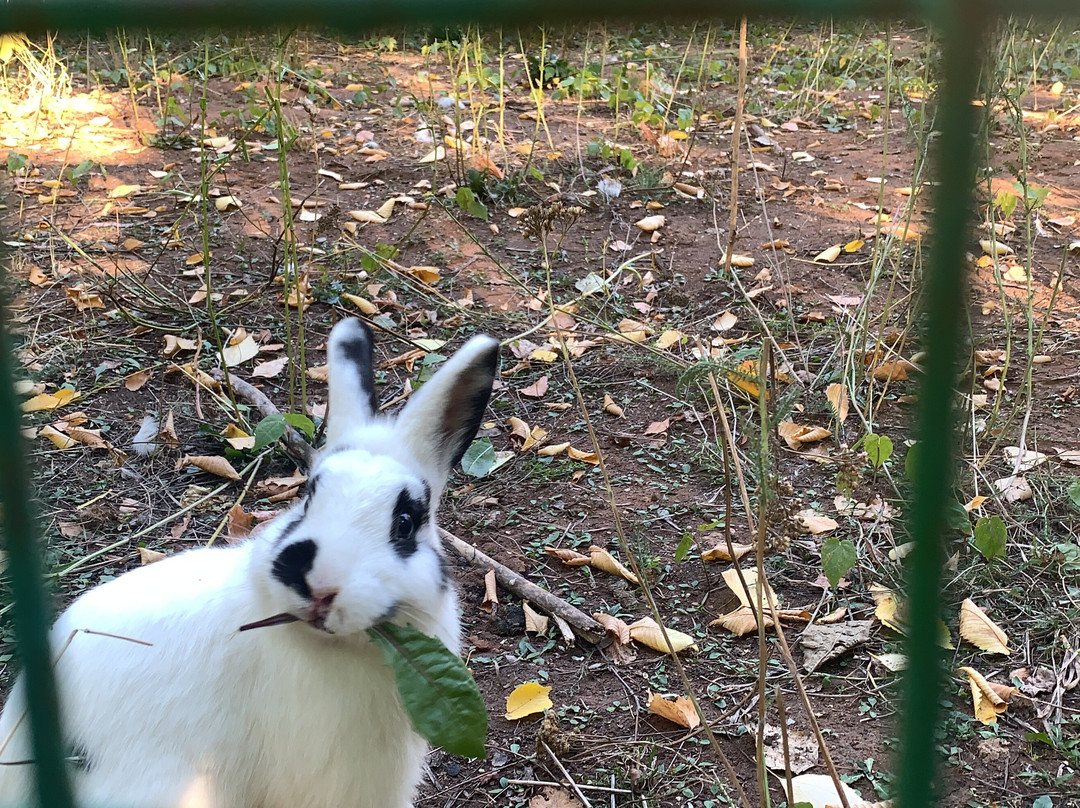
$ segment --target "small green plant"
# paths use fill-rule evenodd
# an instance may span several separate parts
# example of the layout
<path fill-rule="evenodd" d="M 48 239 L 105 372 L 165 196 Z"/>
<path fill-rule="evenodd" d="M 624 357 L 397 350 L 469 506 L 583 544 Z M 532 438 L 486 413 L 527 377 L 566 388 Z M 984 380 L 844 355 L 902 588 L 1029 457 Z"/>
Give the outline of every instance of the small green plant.
<path fill-rule="evenodd" d="M 854 543 L 848 539 L 840 540 L 834 537 L 829 537 L 823 544 L 821 551 L 822 569 L 831 587 L 835 588 L 839 582 L 857 563 L 858 555 Z"/>

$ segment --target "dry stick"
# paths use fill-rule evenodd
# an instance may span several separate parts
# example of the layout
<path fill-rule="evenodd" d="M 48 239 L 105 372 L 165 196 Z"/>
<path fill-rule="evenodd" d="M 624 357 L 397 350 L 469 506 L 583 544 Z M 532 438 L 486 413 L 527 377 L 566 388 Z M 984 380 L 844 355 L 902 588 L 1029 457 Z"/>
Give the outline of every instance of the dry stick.
<path fill-rule="evenodd" d="M 843 808 L 850 808 L 842 783 L 821 730 L 794 660 L 779 618 L 778 610 L 770 588 L 764 586 L 764 592 L 774 624 L 783 656 L 793 677 L 795 686 L 805 710 L 813 732 L 826 762 L 826 766 L 838 792 Z M 710 372 L 708 376 L 716 401 L 725 440 L 731 449 L 731 455 L 739 487 L 740 494 L 750 528 L 754 533 L 752 510 L 740 462 L 734 448 L 733 440 L 726 414 L 719 397 L 719 391 L 714 374 Z M 760 620 L 761 604 L 759 599 L 758 608 L 758 616 Z M 733 563 L 738 570 L 740 564 L 736 558 Z"/>
<path fill-rule="evenodd" d="M 482 569 L 494 569 L 497 580 L 502 587 L 522 599 L 527 600 L 546 612 L 567 622 L 581 638 L 594 645 L 604 643 L 607 634 L 599 623 L 564 600 L 528 581 L 523 576 L 491 558 L 476 548 L 445 530 L 439 528 L 440 538 L 459 555 L 472 565 Z M 249 383 L 233 375 L 231 379 L 234 391 L 241 400 L 256 408 L 263 417 L 281 414 L 277 408 L 266 395 Z M 290 425 L 281 437 L 287 452 L 305 468 L 311 468 L 317 451 Z"/>
<path fill-rule="evenodd" d="M 732 169 L 728 244 L 724 259 L 724 275 L 732 273 L 732 256 L 736 237 L 738 213 L 739 165 L 740 145 L 747 78 L 747 48 L 746 41 L 747 19 L 744 14 L 740 22 L 739 57 L 739 76 L 730 161 Z"/>
<path fill-rule="evenodd" d="M 560 598 L 532 583 L 519 574 L 491 558 L 475 547 L 440 527 L 437 531 L 444 542 L 474 567 L 494 569 L 497 580 L 502 587 L 522 599 L 526 600 L 552 615 L 564 620 L 584 639 L 593 644 L 598 644 L 606 639 L 605 630 L 597 621 Z"/>
<path fill-rule="evenodd" d="M 281 415 L 280 411 L 263 392 L 249 383 L 232 375 L 229 379 L 233 392 L 248 404 L 256 409 L 263 418 L 274 415 Z M 304 439 L 299 432 L 290 425 L 287 425 L 281 439 L 288 453 L 303 464 L 305 468 L 310 468 L 313 463 L 316 452 Z M 220 381 L 224 380 L 224 372 L 216 369 L 209 372 L 212 377 Z"/>
<path fill-rule="evenodd" d="M 591 808 L 591 803 L 585 796 L 559 759 L 555 755 L 546 741 L 541 740 L 539 742 L 550 758 L 565 778 L 574 792 L 585 808 Z"/>

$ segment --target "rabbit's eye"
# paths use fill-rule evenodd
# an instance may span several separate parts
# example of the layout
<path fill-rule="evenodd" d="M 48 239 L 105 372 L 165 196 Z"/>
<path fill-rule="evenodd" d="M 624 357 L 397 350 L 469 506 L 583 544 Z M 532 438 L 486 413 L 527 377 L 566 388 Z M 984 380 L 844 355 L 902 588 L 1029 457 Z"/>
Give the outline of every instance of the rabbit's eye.
<path fill-rule="evenodd" d="M 412 538 L 416 528 L 414 519 L 410 513 L 402 513 L 398 515 L 396 527 L 396 537 L 398 541 L 407 541 Z"/>

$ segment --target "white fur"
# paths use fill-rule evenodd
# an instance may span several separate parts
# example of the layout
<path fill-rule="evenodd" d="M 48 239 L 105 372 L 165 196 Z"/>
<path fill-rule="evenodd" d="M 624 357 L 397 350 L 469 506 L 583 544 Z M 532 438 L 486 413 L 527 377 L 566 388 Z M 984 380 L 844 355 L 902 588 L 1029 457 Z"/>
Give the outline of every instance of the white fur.
<path fill-rule="evenodd" d="M 335 340 L 358 337 L 358 326 L 345 322 L 331 336 L 331 434 L 326 453 L 310 475 L 319 481 L 308 505 L 299 504 L 254 539 L 237 547 L 193 550 L 130 572 L 83 594 L 60 616 L 50 637 L 56 655 L 74 632 L 87 629 L 151 643 L 151 647 L 115 637 L 77 633 L 56 665 L 65 738 L 76 754 L 85 753 L 88 768 L 72 767 L 72 780 L 79 805 L 142 808 L 404 808 L 411 804 L 426 748 L 399 705 L 392 673 L 364 631 L 392 611 L 394 621 L 411 624 L 459 650 L 457 596 L 444 578 L 433 514 L 448 472 L 445 442 L 447 425 L 458 423 L 444 408 L 457 391 L 491 386 L 481 360 L 494 350 L 493 341 L 478 337 L 465 346 L 419 391 L 396 422 L 372 417 L 364 396 L 342 396 L 364 387 L 350 363 L 335 354 Z M 286 611 L 307 619 L 308 601 L 269 574 L 278 539 L 295 519 L 302 520 L 280 546 L 311 537 L 318 549 L 306 580 L 313 590 L 338 590 L 323 632 L 302 621 L 240 632 L 238 626 Z M 425 481 L 431 489 L 430 515 L 411 557 L 401 558 L 389 542 L 391 515 L 400 490 L 422 491 Z M 32 766 L 0 766 L 0 805 L 24 802 L 30 794 Z M 22 683 L 18 683 L 0 717 L 0 744 L 23 713 Z M 0 755 L 0 761 L 26 760 L 31 756 L 25 721 Z"/>

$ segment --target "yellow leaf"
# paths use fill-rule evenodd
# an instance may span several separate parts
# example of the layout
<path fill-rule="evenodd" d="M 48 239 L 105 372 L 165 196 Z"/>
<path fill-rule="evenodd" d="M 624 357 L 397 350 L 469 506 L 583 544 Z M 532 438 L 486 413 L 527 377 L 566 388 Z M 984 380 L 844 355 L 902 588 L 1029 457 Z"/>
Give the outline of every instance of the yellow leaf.
<path fill-rule="evenodd" d="M 884 626 L 898 633 L 907 636 L 908 630 L 904 613 L 904 609 L 896 593 L 886 587 L 876 584 L 870 584 L 870 592 L 876 603 L 875 615 Z M 938 645 L 943 648 L 951 650 L 955 648 L 951 640 L 951 635 L 944 621 L 938 620 Z"/>
<path fill-rule="evenodd" d="M 864 241 L 861 239 L 855 239 L 844 245 L 844 252 L 849 253 L 853 253 L 864 247 Z"/>
<path fill-rule="evenodd" d="M 685 650 L 689 650 L 696 653 L 698 649 L 692 637 L 684 633 L 671 629 L 667 629 L 667 636 L 671 643 L 670 647 L 664 640 L 664 635 L 659 625 L 650 617 L 644 617 L 629 626 L 630 635 L 633 640 L 655 650 L 663 653 L 676 654 Z"/>
<path fill-rule="evenodd" d="M 225 212 L 229 210 L 235 210 L 242 207 L 242 201 L 237 197 L 232 195 L 219 197 L 214 202 L 215 208 L 220 212 Z"/>
<path fill-rule="evenodd" d="M 342 296 L 358 308 L 364 315 L 372 316 L 378 314 L 378 309 L 375 304 L 363 297 L 349 293 L 343 293 Z"/>
<path fill-rule="evenodd" d="M 259 349 L 257 344 L 251 335 L 247 335 L 242 341 L 235 345 L 230 345 L 223 348 L 222 355 L 225 364 L 229 367 L 233 367 L 249 360 L 258 354 Z"/>
<path fill-rule="evenodd" d="M 177 464 L 179 469 L 188 465 L 192 465 L 208 473 L 228 479 L 238 481 L 241 477 L 224 457 L 216 456 L 184 456 Z"/>
<path fill-rule="evenodd" d="M 822 515 L 811 509 L 806 509 L 796 513 L 794 517 L 797 524 L 805 531 L 813 535 L 819 535 L 830 532 L 838 528 L 838 523 L 830 517 Z"/>
<path fill-rule="evenodd" d="M 71 448 L 78 445 L 76 441 L 53 427 L 48 425 L 43 427 L 38 434 L 50 440 L 58 449 L 63 450 Z"/>
<path fill-rule="evenodd" d="M 551 687 L 541 685 L 536 682 L 527 682 L 515 688 L 507 697 L 505 718 L 512 721 L 541 713 L 551 708 L 553 704 L 549 697 Z"/>
<path fill-rule="evenodd" d="M 591 564 L 591 556 L 579 552 L 569 548 L 559 548 L 551 546 L 545 546 L 544 551 L 546 555 L 557 559 L 570 566 L 586 566 Z"/>
<path fill-rule="evenodd" d="M 255 444 L 255 438 L 244 431 L 232 423 L 229 423 L 222 434 L 230 445 L 237 450 L 243 450 L 252 449 Z"/>
<path fill-rule="evenodd" d="M 753 569 L 742 570 L 742 577 L 745 582 L 745 588 L 739 578 L 739 571 L 733 568 L 722 573 L 722 577 L 726 585 L 736 595 L 743 607 L 750 607 L 761 606 L 763 611 L 768 612 L 770 602 L 775 603 L 779 609 L 779 601 L 767 581 L 763 581 L 761 592 L 762 598 L 759 602 L 757 587 L 758 577 L 757 571 Z"/>
<path fill-rule="evenodd" d="M 731 266 L 738 268 L 747 268 L 751 267 L 755 264 L 755 260 L 753 257 L 741 254 L 732 254 L 731 259 Z"/>
<path fill-rule="evenodd" d="M 410 275 L 423 283 L 427 285 L 433 285 L 440 279 L 440 271 L 437 267 L 429 266 L 413 266 L 405 269 L 406 274 Z"/>
<path fill-rule="evenodd" d="M 964 600 L 961 607 L 959 622 L 959 630 L 961 637 L 987 653 L 1007 655 L 1011 653 L 1008 644 L 1008 639 L 1003 630 L 999 627 L 969 598 Z"/>
<path fill-rule="evenodd" d="M 690 699 L 685 697 L 677 697 L 672 701 L 668 701 L 658 694 L 650 692 L 647 708 L 650 712 L 688 729 L 693 729 L 700 724 L 700 718 Z"/>
<path fill-rule="evenodd" d="M 969 512 L 982 506 L 987 501 L 987 497 L 979 495 L 976 495 L 967 503 L 963 506 L 966 511 Z"/>
<path fill-rule="evenodd" d="M 680 330 L 670 329 L 662 333 L 656 342 L 656 347 L 662 350 L 665 350 L 678 343 L 684 336 Z"/>
<path fill-rule="evenodd" d="M 53 410 L 68 404 L 78 396 L 76 392 L 67 388 L 61 388 L 53 393 L 43 393 L 35 396 L 19 405 L 22 411 L 27 413 L 45 410 Z"/>
<path fill-rule="evenodd" d="M 558 355 L 555 351 L 539 348 L 537 348 L 530 353 L 530 358 L 539 361 L 550 363 L 554 362 L 558 359 Z"/>
<path fill-rule="evenodd" d="M 559 455 L 570 448 L 570 442 L 564 442 L 566 443 L 552 444 L 542 447 L 537 451 L 538 455 L 551 457 Z"/>
<path fill-rule="evenodd" d="M 599 456 L 594 452 L 581 451 L 571 446 L 567 448 L 567 455 L 572 459 L 595 465 L 599 465 Z"/>
<path fill-rule="evenodd" d="M 603 410 L 609 414 L 620 418 L 624 417 L 624 410 L 612 399 L 610 395 L 605 393 L 603 401 Z"/>
<path fill-rule="evenodd" d="M 385 224 L 387 220 L 376 212 L 364 210 L 349 211 L 349 216 L 358 222 L 376 224 Z"/>
<path fill-rule="evenodd" d="M 843 384 L 837 383 L 833 383 L 828 386 L 826 392 L 827 399 L 830 405 L 840 422 L 844 422 L 848 416 L 849 408 L 849 400 L 846 388 Z"/>
<path fill-rule="evenodd" d="M 732 612 L 725 614 L 710 622 L 710 626 L 717 626 L 727 629 L 737 636 L 743 636 L 757 631 L 758 627 L 757 618 L 753 609 L 748 606 L 742 606 Z M 772 618 L 766 614 L 764 624 L 766 628 L 771 628 L 774 624 Z"/>
<path fill-rule="evenodd" d="M 789 421 L 782 421 L 778 426 L 777 431 L 791 449 L 798 450 L 805 444 L 818 442 L 831 436 L 832 432 L 821 427 L 802 425 Z"/>
<path fill-rule="evenodd" d="M 126 197 L 139 192 L 142 186 L 129 184 L 122 184 L 115 187 L 108 192 L 108 198 L 115 199 Z"/>
<path fill-rule="evenodd" d="M 1015 693 L 1019 692 L 1017 688 L 990 682 L 975 669 L 966 666 L 958 669 L 967 675 L 972 695 L 975 715 L 978 720 L 985 725 L 996 723 L 998 715 L 1003 714 L 1007 709 L 1009 700 Z"/>
<path fill-rule="evenodd" d="M 729 551 L 726 542 L 721 542 L 716 546 L 702 552 L 701 557 L 704 562 L 729 562 L 738 559 L 754 550 L 753 546 L 733 542 L 731 546 L 733 553 Z"/>
<path fill-rule="evenodd" d="M 842 248 L 841 245 L 834 245 L 818 253 L 812 260 L 816 263 L 834 263 L 841 253 Z"/>
<path fill-rule="evenodd" d="M 593 544 L 589 549 L 591 567 L 619 576 L 636 585 L 640 582 L 634 573 L 627 568 L 606 550 Z"/>
<path fill-rule="evenodd" d="M 644 217 L 635 223 L 637 228 L 645 232 L 655 232 L 664 226 L 666 219 L 664 215 L 660 214 Z"/>

